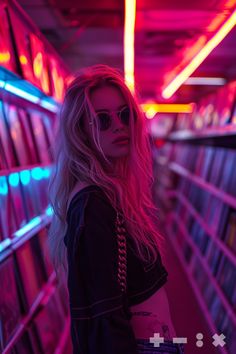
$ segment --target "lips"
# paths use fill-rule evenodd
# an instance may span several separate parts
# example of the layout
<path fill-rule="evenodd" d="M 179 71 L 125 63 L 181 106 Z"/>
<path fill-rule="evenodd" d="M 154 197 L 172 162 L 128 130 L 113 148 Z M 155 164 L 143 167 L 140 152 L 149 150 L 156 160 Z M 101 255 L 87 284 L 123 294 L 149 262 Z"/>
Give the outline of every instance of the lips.
<path fill-rule="evenodd" d="M 124 136 L 120 137 L 114 140 L 113 143 L 122 142 L 128 141 L 129 140 L 128 136 Z"/>

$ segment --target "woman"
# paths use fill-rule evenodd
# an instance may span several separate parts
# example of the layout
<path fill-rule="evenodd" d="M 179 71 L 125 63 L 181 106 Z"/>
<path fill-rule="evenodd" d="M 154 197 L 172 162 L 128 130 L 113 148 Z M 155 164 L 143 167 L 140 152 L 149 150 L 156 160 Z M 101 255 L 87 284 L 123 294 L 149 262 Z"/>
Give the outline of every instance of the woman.
<path fill-rule="evenodd" d="M 49 231 L 51 252 L 56 268 L 64 264 L 68 274 L 68 288 L 70 301 L 71 333 L 74 353 L 83 354 L 110 354 L 173 353 L 182 353 L 182 346 L 171 343 L 175 333 L 170 315 L 168 302 L 164 286 L 168 274 L 162 263 L 161 257 L 164 241 L 157 229 L 157 211 L 152 200 L 151 189 L 153 181 L 151 151 L 144 118 L 136 101 L 125 84 L 121 74 L 116 70 L 104 65 L 97 65 L 83 70 L 70 85 L 66 93 L 62 107 L 55 149 L 56 170 L 50 184 L 50 197 L 55 214 Z M 165 342 L 158 347 L 148 341 L 157 332 Z"/>

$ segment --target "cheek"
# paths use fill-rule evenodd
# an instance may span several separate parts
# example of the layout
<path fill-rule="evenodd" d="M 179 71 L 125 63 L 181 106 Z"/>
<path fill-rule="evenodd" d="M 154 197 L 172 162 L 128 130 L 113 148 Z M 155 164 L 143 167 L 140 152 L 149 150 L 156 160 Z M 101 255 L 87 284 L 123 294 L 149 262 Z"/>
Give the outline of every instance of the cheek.
<path fill-rule="evenodd" d="M 101 132 L 100 135 L 100 143 L 102 148 L 104 149 L 108 149 L 111 145 L 111 140 L 112 140 L 110 136 L 108 135 L 110 134 L 104 133 Z"/>

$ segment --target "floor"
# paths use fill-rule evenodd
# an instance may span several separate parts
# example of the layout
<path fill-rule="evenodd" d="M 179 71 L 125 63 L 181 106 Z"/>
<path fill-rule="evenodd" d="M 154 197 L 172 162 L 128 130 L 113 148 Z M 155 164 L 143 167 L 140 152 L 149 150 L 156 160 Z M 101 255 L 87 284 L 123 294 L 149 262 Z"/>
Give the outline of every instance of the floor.
<path fill-rule="evenodd" d="M 212 343 L 212 335 L 209 329 L 206 321 L 192 289 L 188 281 L 188 279 L 176 254 L 166 235 L 168 247 L 166 254 L 163 259 L 163 263 L 165 264 L 169 274 L 166 286 L 167 294 L 169 301 L 172 318 L 176 331 L 177 336 L 182 337 L 187 337 L 187 344 L 185 344 L 185 354 L 219 354 L 220 352 Z M 198 348 L 196 345 L 197 340 L 196 336 L 197 333 L 203 333 L 203 346 Z"/>

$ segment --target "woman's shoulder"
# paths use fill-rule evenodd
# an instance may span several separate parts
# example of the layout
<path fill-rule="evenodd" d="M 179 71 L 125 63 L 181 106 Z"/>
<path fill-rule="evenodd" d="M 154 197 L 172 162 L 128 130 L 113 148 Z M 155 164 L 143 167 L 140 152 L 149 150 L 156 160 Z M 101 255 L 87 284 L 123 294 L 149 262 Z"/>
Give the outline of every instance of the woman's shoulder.
<path fill-rule="evenodd" d="M 68 204 L 67 202 L 68 208 L 66 209 L 68 209 L 70 204 L 74 197 L 84 189 L 92 185 L 85 182 L 78 182 L 74 187 L 71 192 L 68 199 Z"/>
<path fill-rule="evenodd" d="M 98 228 L 110 228 L 114 224 L 116 215 L 116 211 L 115 210 L 102 189 L 96 185 L 89 185 L 79 189 L 75 192 L 71 198 L 70 203 L 67 210 L 67 215 L 66 217 L 68 226 L 66 235 L 65 236 L 65 243 L 67 246 L 68 239 L 68 235 L 72 233 L 73 235 L 75 230 L 78 230 L 86 225 L 87 230 L 92 230 L 98 232 Z M 71 240 L 74 237 L 70 237 Z"/>
<path fill-rule="evenodd" d="M 80 203 L 81 199 L 85 199 L 82 197 L 86 197 L 86 200 L 90 199 L 91 202 L 94 203 L 94 201 L 99 201 L 104 203 L 104 201 L 107 205 L 111 206 L 110 202 L 102 188 L 97 185 L 85 183 L 78 183 L 73 189 L 69 197 L 68 203 L 67 206 L 67 213 L 72 207 L 75 208 L 77 203 Z"/>
<path fill-rule="evenodd" d="M 114 216 L 115 212 L 111 204 L 102 189 L 96 185 L 90 185 L 74 188 L 69 200 L 66 217 L 68 226 L 66 235 L 65 240 L 67 245 L 67 239 L 69 234 L 73 233 L 73 230 L 79 229 L 80 227 L 85 225 L 85 219 L 87 224 L 94 224 L 96 220 L 98 223 L 102 220 L 106 219 L 108 221 Z"/>

